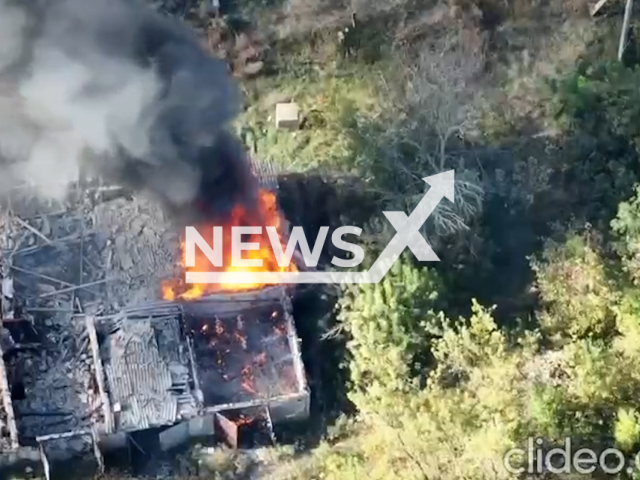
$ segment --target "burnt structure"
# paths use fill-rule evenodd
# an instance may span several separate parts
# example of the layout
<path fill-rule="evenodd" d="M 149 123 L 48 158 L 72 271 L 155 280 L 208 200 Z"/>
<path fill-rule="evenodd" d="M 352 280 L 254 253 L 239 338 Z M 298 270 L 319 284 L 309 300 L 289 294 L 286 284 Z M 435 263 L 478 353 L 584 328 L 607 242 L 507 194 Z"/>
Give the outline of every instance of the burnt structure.
<path fill-rule="evenodd" d="M 161 447 L 167 451 L 193 437 L 219 437 L 234 447 L 242 443 L 243 430 L 251 424 L 271 435 L 273 424 L 306 419 L 309 411 L 309 393 L 289 299 L 293 292 L 281 285 L 243 292 L 222 292 L 189 302 L 159 301 L 161 280 L 180 274 L 176 269 L 179 233 L 155 202 L 143 197 L 109 197 L 118 189 L 98 184 L 74 191 L 65 204 L 42 204 L 26 186 L 15 188 L 3 206 L 0 228 L 2 279 L 0 342 L 0 469 L 25 461 L 40 460 L 47 477 L 55 462 L 78 458 L 88 469 L 104 468 L 103 452 L 127 445 L 132 434 L 156 429 Z M 269 165 L 252 166 L 263 188 L 276 188 L 275 177 Z"/>
<path fill-rule="evenodd" d="M 210 424 L 210 431 L 192 433 L 191 437 L 213 432 L 214 414 L 259 409 L 272 423 L 305 419 L 308 414 L 308 390 L 287 292 L 284 287 L 276 286 L 253 291 L 211 295 L 199 300 L 184 303 L 168 302 L 155 302 L 126 309 L 115 316 L 96 321 L 98 337 L 102 339 L 99 356 L 111 405 L 111 433 L 128 432 L 170 425 L 202 417 Z M 169 432 L 164 435 L 168 447 L 175 444 Z M 175 429 L 176 438 L 186 437 L 180 429 Z"/>

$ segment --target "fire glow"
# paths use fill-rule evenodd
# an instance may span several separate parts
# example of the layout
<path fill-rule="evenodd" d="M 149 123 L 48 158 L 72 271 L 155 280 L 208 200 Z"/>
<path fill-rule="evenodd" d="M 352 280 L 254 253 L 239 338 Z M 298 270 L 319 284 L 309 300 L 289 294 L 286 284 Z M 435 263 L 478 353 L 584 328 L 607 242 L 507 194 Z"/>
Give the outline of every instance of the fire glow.
<path fill-rule="evenodd" d="M 285 266 L 280 266 L 275 256 L 266 227 L 274 227 L 282 246 L 283 230 L 283 219 L 279 211 L 275 194 L 268 190 L 259 190 L 256 207 L 250 210 L 243 205 L 236 205 L 232 210 L 228 220 L 221 225 L 222 246 L 221 266 L 217 267 L 213 265 L 202 251 L 195 249 L 195 262 L 191 265 L 187 265 L 187 251 L 185 241 L 181 242 L 181 255 L 180 268 L 183 273 L 208 271 L 215 272 L 241 272 L 246 279 L 242 283 L 224 284 L 215 284 L 203 283 L 187 284 L 179 278 L 162 282 L 162 297 L 166 300 L 194 300 L 208 294 L 224 291 L 243 291 L 263 288 L 266 285 L 255 280 L 254 274 L 258 272 L 284 272 L 297 270 L 293 262 Z M 260 233 L 247 234 L 246 245 L 254 244 L 252 249 L 247 249 L 242 266 L 237 266 L 237 259 L 232 258 L 233 253 L 229 247 L 232 243 L 231 237 L 234 227 L 255 226 L 262 226 Z M 205 238 L 213 240 L 214 225 L 220 225 L 212 221 L 212 224 L 197 227 L 198 232 Z M 215 245 L 215 240 L 209 244 Z"/>
<path fill-rule="evenodd" d="M 288 360 L 290 356 L 289 344 L 285 317 L 280 314 L 277 309 L 269 313 L 270 306 L 262 309 L 227 316 L 211 315 L 189 318 L 187 324 L 193 338 L 196 357 L 201 363 L 203 378 L 210 378 L 214 370 L 224 382 L 226 388 L 233 392 L 233 398 L 217 401 L 239 401 L 257 398 L 266 398 L 275 393 L 277 395 L 295 393 L 298 387 L 294 364 Z M 219 387 L 210 394 L 221 395 L 221 385 L 215 381 L 210 383 Z"/>

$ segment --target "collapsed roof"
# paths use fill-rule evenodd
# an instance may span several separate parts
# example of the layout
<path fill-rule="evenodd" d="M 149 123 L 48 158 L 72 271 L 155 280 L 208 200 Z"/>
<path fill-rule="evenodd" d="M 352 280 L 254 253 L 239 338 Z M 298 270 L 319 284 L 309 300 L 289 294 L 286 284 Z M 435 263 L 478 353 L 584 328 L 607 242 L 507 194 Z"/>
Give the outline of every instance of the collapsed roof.
<path fill-rule="evenodd" d="M 65 202 L 41 202 L 27 185 L 15 187 L 3 204 L 0 238 L 2 269 L 2 324 L 0 341 L 4 361 L 0 360 L 0 453 L 16 451 L 20 446 L 46 444 L 65 438 L 89 439 L 82 448 L 94 449 L 101 438 L 119 432 L 129 432 L 170 425 L 204 415 L 246 407 L 267 406 L 274 422 L 288 417 L 303 418 L 308 414 L 308 390 L 286 288 L 277 286 L 254 291 L 221 293 L 188 303 L 158 301 L 161 281 L 181 274 L 176 266 L 180 234 L 153 200 L 142 196 L 120 196 L 117 188 L 94 185 L 87 188 L 76 188 Z M 273 188 L 276 181 L 270 166 L 255 166 L 264 186 Z"/>

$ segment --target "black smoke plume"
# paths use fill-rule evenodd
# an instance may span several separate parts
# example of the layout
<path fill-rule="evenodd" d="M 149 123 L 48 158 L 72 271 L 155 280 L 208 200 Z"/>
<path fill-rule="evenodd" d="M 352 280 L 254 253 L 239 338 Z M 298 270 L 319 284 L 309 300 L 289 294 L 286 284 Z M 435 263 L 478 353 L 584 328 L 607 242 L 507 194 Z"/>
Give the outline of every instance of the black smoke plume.
<path fill-rule="evenodd" d="M 34 184 L 42 195 L 56 197 L 64 195 L 69 185 L 78 180 L 81 171 L 88 169 L 135 189 L 148 191 L 159 197 L 174 212 L 196 204 L 219 213 L 232 204 L 251 198 L 254 187 L 242 146 L 227 127 L 238 112 L 240 101 L 239 92 L 224 63 L 207 55 L 188 28 L 161 16 L 136 0 L 0 0 L 0 184 L 0 190 L 24 181 Z"/>

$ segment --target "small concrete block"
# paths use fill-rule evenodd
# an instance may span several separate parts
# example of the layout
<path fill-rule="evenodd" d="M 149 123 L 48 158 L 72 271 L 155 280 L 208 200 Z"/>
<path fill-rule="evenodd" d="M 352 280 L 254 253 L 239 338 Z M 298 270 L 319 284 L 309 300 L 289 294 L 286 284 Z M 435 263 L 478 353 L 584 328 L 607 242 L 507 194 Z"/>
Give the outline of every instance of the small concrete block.
<path fill-rule="evenodd" d="M 277 128 L 284 128 L 293 130 L 297 130 L 300 125 L 300 113 L 298 105 L 292 102 L 293 103 L 279 103 L 276 105 L 275 120 Z"/>

